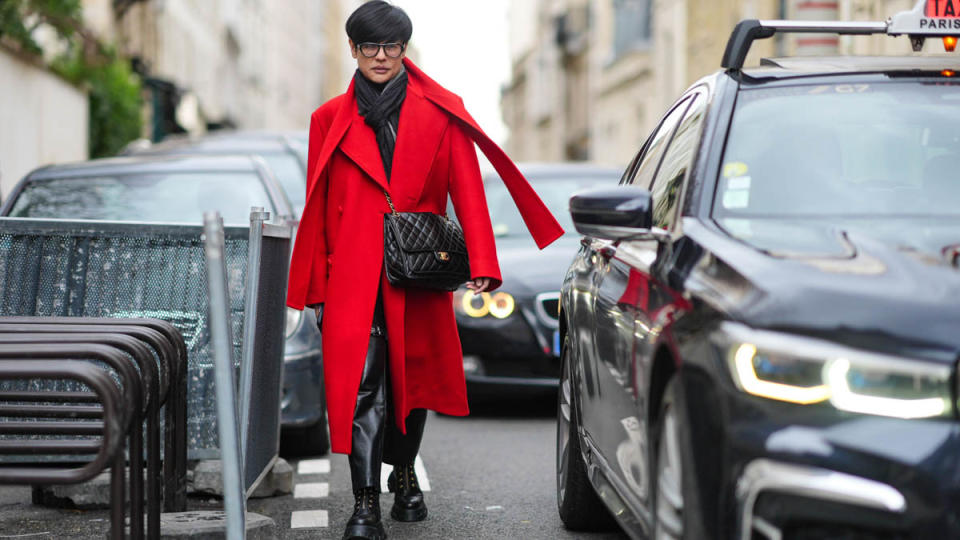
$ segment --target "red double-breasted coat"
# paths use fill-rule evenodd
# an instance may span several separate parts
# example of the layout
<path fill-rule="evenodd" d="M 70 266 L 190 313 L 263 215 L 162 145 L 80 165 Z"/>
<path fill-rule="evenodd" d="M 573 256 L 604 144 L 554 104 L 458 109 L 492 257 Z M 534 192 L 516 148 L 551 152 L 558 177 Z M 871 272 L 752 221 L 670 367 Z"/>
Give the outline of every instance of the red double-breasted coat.
<path fill-rule="evenodd" d="M 391 387 L 398 428 L 412 408 L 425 408 L 452 415 L 468 414 L 461 350 L 450 292 L 393 288 L 383 274 L 383 215 L 390 211 L 384 192 L 389 193 L 397 211 L 445 213 L 449 194 L 465 235 L 472 277 L 493 277 L 495 287 L 502 282 L 474 142 L 480 147 L 503 178 L 538 246 L 543 248 L 564 232 L 508 157 L 483 132 L 466 111 L 461 99 L 430 79 L 408 59 L 404 60 L 410 82 L 401 110 L 391 178 L 388 184 L 374 133 L 359 114 L 352 82 L 346 93 L 320 106 L 311 117 L 308 158 L 307 201 L 297 234 L 290 269 L 287 304 L 296 309 L 319 303 L 325 304 L 322 330 L 325 384 L 332 449 L 336 453 L 350 453 L 353 414 L 367 348 L 378 288 L 382 287 L 387 330 Z"/>

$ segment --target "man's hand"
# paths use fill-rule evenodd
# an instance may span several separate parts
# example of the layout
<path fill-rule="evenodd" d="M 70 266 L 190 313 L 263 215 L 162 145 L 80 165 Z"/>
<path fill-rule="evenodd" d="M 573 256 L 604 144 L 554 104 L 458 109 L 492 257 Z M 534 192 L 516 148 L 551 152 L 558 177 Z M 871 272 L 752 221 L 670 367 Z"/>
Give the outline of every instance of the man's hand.
<path fill-rule="evenodd" d="M 314 307 L 316 318 L 316 322 L 318 329 L 322 329 L 322 324 L 323 310 L 324 304 L 319 304 Z"/>
<path fill-rule="evenodd" d="M 475 279 L 471 281 L 466 284 L 467 288 L 471 290 L 476 293 L 486 292 L 492 285 L 492 279 L 488 277 L 481 277 Z"/>

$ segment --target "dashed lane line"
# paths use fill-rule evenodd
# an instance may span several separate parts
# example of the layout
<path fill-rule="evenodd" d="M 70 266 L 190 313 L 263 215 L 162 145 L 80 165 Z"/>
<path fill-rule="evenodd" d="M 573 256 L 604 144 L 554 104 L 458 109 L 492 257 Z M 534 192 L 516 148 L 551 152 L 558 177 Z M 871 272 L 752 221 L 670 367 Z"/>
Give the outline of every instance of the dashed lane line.
<path fill-rule="evenodd" d="M 294 511 L 291 515 L 291 529 L 308 529 L 327 528 L 330 524 L 327 510 L 311 510 L 309 511 Z"/>
<path fill-rule="evenodd" d="M 297 499 L 322 498 L 328 497 L 329 493 L 329 484 L 325 482 L 319 483 L 299 483 L 295 485 L 293 497 Z"/>
<path fill-rule="evenodd" d="M 298 463 L 298 474 L 324 474 L 330 472 L 330 459 L 313 459 L 311 460 L 303 460 Z"/>

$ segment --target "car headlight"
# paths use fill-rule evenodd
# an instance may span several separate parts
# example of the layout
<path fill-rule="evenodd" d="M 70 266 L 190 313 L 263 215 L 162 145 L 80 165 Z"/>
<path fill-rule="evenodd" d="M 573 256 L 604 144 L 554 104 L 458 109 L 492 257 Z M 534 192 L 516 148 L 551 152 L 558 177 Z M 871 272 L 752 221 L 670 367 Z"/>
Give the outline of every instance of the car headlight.
<path fill-rule="evenodd" d="M 303 316 L 303 311 L 287 307 L 286 309 L 285 328 L 285 339 L 289 339 L 299 328 L 302 322 Z"/>
<path fill-rule="evenodd" d="M 514 312 L 516 305 L 514 297 L 508 293 L 501 291 L 492 294 L 485 292 L 478 294 L 470 290 L 456 291 L 454 295 L 454 305 L 461 312 L 473 318 L 481 318 L 489 315 L 499 319 L 504 319 L 508 317 Z"/>
<path fill-rule="evenodd" d="M 739 324 L 724 323 L 716 335 L 719 343 L 727 352 L 727 361 L 735 383 L 744 392 L 765 398 L 799 404 L 829 403 L 838 409 L 851 412 L 902 418 L 921 418 L 951 415 L 951 367 L 920 360 L 912 360 L 855 349 L 820 340 L 766 331 L 753 330 Z"/>

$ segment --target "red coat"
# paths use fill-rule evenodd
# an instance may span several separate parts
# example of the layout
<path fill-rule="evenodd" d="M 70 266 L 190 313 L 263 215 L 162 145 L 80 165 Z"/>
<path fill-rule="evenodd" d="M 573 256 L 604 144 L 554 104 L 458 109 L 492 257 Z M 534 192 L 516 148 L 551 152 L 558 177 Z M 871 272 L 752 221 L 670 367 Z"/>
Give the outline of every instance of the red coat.
<path fill-rule="evenodd" d="M 311 117 L 308 159 L 307 201 L 297 234 L 291 262 L 287 304 L 296 309 L 324 302 L 323 333 L 324 372 L 332 448 L 336 453 L 350 453 L 353 415 L 379 286 L 383 288 L 393 402 L 399 428 L 411 409 L 424 408 L 452 415 L 468 415 L 461 350 L 450 293 L 390 287 L 383 273 L 383 215 L 390 211 L 383 191 L 387 189 L 398 211 L 445 213 L 449 193 L 464 232 L 473 277 L 492 277 L 498 287 L 501 281 L 492 229 L 473 142 L 477 143 L 503 178 L 537 243 L 542 248 L 563 234 L 563 230 L 507 156 L 482 131 L 466 111 L 461 99 L 427 77 L 410 60 L 404 60 L 409 78 L 407 94 L 401 110 L 391 181 L 388 185 L 373 131 L 359 115 L 352 82 L 346 93 L 320 106 Z"/>

